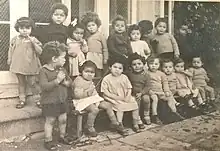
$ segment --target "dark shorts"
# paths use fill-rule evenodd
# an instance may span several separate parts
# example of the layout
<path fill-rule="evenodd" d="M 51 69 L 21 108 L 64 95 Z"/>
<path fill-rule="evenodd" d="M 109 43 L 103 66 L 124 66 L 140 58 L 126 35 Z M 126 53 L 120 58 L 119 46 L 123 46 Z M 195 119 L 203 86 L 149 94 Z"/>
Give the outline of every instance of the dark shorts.
<path fill-rule="evenodd" d="M 46 117 L 46 116 L 57 117 L 62 114 L 65 113 L 67 113 L 68 109 L 68 105 L 65 103 L 60 103 L 58 104 L 43 104 L 42 107 L 42 115 Z"/>

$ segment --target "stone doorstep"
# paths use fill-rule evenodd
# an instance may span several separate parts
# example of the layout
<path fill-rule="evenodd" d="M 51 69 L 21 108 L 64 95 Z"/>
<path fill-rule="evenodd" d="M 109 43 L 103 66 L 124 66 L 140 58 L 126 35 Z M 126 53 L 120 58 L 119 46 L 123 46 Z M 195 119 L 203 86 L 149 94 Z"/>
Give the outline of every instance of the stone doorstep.
<path fill-rule="evenodd" d="M 41 109 L 40 109 L 35 106 L 30 106 L 26 105 L 23 109 L 17 109 L 14 107 L 7 107 L 3 109 L 0 110 L 0 139 L 4 139 L 16 136 L 27 134 L 38 131 L 43 130 L 44 119 L 41 116 Z"/>

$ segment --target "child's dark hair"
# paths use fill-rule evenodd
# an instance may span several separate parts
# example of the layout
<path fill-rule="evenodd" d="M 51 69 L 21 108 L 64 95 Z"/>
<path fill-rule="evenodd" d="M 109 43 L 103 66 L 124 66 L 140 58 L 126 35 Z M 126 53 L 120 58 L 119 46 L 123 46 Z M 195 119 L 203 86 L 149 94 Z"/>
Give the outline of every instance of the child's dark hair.
<path fill-rule="evenodd" d="M 141 33 L 142 35 L 149 32 L 149 30 L 153 30 L 153 23 L 151 21 L 147 20 L 143 20 L 139 22 L 138 25 L 141 29 Z"/>
<path fill-rule="evenodd" d="M 97 67 L 95 63 L 89 60 L 87 61 L 85 61 L 82 66 L 79 67 L 79 70 L 81 74 L 83 70 L 87 67 L 93 68 L 96 72 L 97 68 Z"/>
<path fill-rule="evenodd" d="M 147 60 L 148 65 L 152 63 L 157 59 L 158 59 L 160 63 L 160 59 L 159 58 L 154 56 L 150 56 Z"/>
<path fill-rule="evenodd" d="M 66 52 L 67 50 L 67 46 L 65 44 L 57 42 L 58 41 L 53 41 L 46 43 L 43 47 L 43 51 L 41 55 L 42 61 L 45 63 L 49 63 L 52 59 L 52 57 L 56 57 L 61 56 L 59 55 L 63 52 Z"/>
<path fill-rule="evenodd" d="M 59 9 L 63 10 L 65 15 L 68 16 L 68 8 L 66 7 L 67 6 L 61 3 L 56 3 L 52 5 L 51 10 L 51 16 L 55 11 L 55 10 Z"/>
<path fill-rule="evenodd" d="M 161 22 L 167 23 L 166 24 L 167 26 L 168 23 L 166 18 L 157 18 L 157 20 L 155 22 L 155 27 Z"/>
<path fill-rule="evenodd" d="M 141 56 L 136 53 L 131 54 L 128 58 L 128 62 L 129 66 L 131 66 L 133 61 L 135 60 L 139 60 L 137 59 L 141 60 L 141 61 L 144 65 L 146 63 L 146 59 L 145 58 Z"/>
<path fill-rule="evenodd" d="M 179 63 L 184 63 L 184 60 L 181 58 L 176 58 L 175 60 L 174 58 L 173 64 L 174 62 L 174 66 Z"/>
<path fill-rule="evenodd" d="M 124 59 L 119 57 L 115 57 L 108 60 L 108 66 L 111 67 L 112 67 L 113 64 L 118 63 L 122 64 L 125 71 L 125 67 L 127 66 L 125 66 L 127 62 L 128 61 Z"/>
<path fill-rule="evenodd" d="M 35 24 L 33 20 L 31 18 L 27 17 L 23 17 L 19 18 L 16 22 L 16 23 L 14 27 L 15 28 L 17 32 L 19 32 L 19 28 L 24 27 L 31 27 L 32 29 L 35 28 Z"/>
<path fill-rule="evenodd" d="M 119 15 L 118 15 L 113 19 L 112 23 L 112 27 L 114 27 L 117 21 L 124 21 L 125 25 L 126 26 L 127 26 L 127 22 L 123 16 Z"/>
<path fill-rule="evenodd" d="M 101 23 L 101 21 L 97 13 L 93 12 L 87 12 L 86 14 L 82 16 L 82 20 L 80 21 L 84 24 L 85 28 L 89 22 L 93 22 L 98 26 L 96 27 L 100 27 Z"/>
<path fill-rule="evenodd" d="M 73 38 L 72 35 L 73 37 L 73 32 L 78 28 L 83 29 L 85 31 L 85 27 L 84 24 L 83 24 L 79 22 L 74 26 L 71 24 L 68 26 L 68 33 L 69 37 Z M 85 32 L 84 32 L 84 33 L 85 33 Z"/>
<path fill-rule="evenodd" d="M 139 30 L 141 33 L 141 29 L 138 25 L 134 24 L 130 26 L 129 25 L 128 31 L 129 37 L 131 33 L 133 30 Z"/>
<path fill-rule="evenodd" d="M 196 55 L 192 56 L 192 60 L 191 58 L 192 62 L 194 58 L 200 58 L 201 62 L 203 62 L 203 58 L 199 55 Z"/>
<path fill-rule="evenodd" d="M 162 67 L 165 63 L 169 63 L 172 62 L 170 63 L 174 64 L 172 60 L 170 59 L 164 59 L 162 62 Z"/>

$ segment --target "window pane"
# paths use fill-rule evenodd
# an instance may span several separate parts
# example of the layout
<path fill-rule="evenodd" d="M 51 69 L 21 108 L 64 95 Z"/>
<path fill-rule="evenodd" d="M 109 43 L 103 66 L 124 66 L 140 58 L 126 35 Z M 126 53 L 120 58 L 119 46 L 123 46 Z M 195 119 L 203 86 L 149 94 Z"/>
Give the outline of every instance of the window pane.
<path fill-rule="evenodd" d="M 0 12 L 1 16 L 0 14 L 0 20 L 3 21 L 9 21 L 9 0 L 0 0 Z"/>
<path fill-rule="evenodd" d="M 35 22 L 48 23 L 50 20 L 50 10 L 52 5 L 57 2 L 61 2 L 61 0 L 29 0 L 29 15 Z"/>
<path fill-rule="evenodd" d="M 121 15 L 122 16 L 129 22 L 128 17 L 128 0 L 110 0 L 110 23 L 117 15 Z"/>
<path fill-rule="evenodd" d="M 1 36 L 0 43 L 0 71 L 7 71 L 9 68 L 8 64 L 7 66 L 8 51 L 10 35 L 10 27 L 9 25 L 1 24 L 0 27 L 0 38 Z"/>
<path fill-rule="evenodd" d="M 80 17 L 86 13 L 84 12 L 93 11 L 94 11 L 94 0 L 72 0 L 71 3 L 71 18 L 73 19 L 77 17 Z"/>

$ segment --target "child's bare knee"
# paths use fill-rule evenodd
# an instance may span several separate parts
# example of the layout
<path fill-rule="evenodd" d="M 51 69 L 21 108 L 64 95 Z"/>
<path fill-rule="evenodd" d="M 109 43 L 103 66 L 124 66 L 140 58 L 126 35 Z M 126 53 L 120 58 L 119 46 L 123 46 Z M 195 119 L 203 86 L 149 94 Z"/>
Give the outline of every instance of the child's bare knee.
<path fill-rule="evenodd" d="M 45 125 L 46 124 L 51 125 L 55 125 L 54 124 L 56 120 L 56 118 L 54 117 L 46 117 Z"/>

